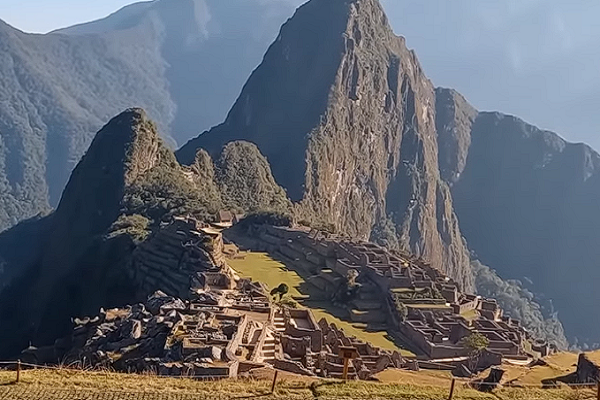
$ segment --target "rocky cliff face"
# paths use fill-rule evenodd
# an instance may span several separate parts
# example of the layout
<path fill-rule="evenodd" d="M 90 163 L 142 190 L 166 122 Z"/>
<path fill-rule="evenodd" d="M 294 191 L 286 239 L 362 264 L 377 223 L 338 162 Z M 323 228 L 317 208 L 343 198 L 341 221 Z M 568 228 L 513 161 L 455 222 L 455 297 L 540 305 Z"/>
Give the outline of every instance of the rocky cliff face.
<path fill-rule="evenodd" d="M 358 237 L 369 238 L 374 231 L 391 231 L 399 246 L 414 252 L 441 266 L 468 291 L 473 289 L 468 255 L 453 209 L 449 188 L 441 178 L 438 167 L 438 145 L 436 127 L 436 96 L 433 86 L 423 73 L 414 53 L 406 48 L 404 39 L 394 35 L 377 0 L 313 0 L 298 9 L 294 17 L 286 23 L 258 69 L 253 73 L 225 122 L 189 143 L 177 153 L 180 160 L 191 164 L 198 148 L 204 148 L 214 155 L 228 141 L 242 139 L 255 143 L 268 159 L 278 182 L 284 186 L 291 198 L 301 202 L 299 209 L 302 217 L 315 223 L 327 223 L 339 230 Z"/>
<path fill-rule="evenodd" d="M 471 128 L 479 112 L 471 106 L 462 95 L 452 89 L 436 88 L 436 126 L 438 135 L 439 151 L 438 157 L 439 163 L 439 167 L 442 178 L 451 186 L 459 180 L 460 176 L 466 165 L 471 143 Z"/>

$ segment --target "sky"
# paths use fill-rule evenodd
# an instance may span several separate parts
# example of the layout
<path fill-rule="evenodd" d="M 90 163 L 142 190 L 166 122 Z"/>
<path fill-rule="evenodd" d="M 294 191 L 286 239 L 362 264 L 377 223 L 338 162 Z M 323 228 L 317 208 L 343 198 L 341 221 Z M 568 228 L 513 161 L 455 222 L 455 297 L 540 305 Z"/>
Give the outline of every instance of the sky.
<path fill-rule="evenodd" d="M 126 5 L 135 2 L 131 0 L 0 0 L 0 19 L 21 30 L 33 33 L 45 33 L 56 29 L 94 20 L 104 17 Z"/>
<path fill-rule="evenodd" d="M 406 36 L 409 47 L 415 49 L 426 72 L 435 85 L 456 88 L 479 110 L 495 110 L 516 115 L 541 128 L 555 131 L 570 141 L 583 141 L 600 150 L 600 33 L 600 0 L 382 0 L 396 34 Z M 103 17 L 133 1 L 125 0 L 0 0 L 0 18 L 19 29 L 29 32 L 43 32 Z M 266 2 L 287 1 L 298 5 L 304 0 L 247 0 Z"/>

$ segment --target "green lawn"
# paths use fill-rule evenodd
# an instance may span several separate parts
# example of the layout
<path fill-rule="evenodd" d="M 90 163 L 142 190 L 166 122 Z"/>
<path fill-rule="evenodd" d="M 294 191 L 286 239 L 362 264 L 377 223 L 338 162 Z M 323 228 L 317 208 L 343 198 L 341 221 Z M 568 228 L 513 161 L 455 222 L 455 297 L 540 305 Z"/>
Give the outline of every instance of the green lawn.
<path fill-rule="evenodd" d="M 306 297 L 306 295 L 300 292 L 300 286 L 305 280 L 293 270 L 288 269 L 283 263 L 275 260 L 265 253 L 247 252 L 244 258 L 233 259 L 229 259 L 228 263 L 241 277 L 245 277 L 262 282 L 271 289 L 282 283 L 286 283 L 290 289 L 289 294 L 295 297 Z M 367 331 L 365 324 L 353 324 L 333 315 L 331 305 L 322 302 L 310 301 L 305 304 L 313 313 L 317 321 L 324 317 L 330 323 L 334 323 L 338 328 L 343 329 L 346 334 L 350 336 L 355 336 L 378 347 L 390 350 L 397 350 L 406 356 L 413 356 L 414 354 L 404 349 L 397 347 L 385 331 L 379 331 L 375 332 Z"/>

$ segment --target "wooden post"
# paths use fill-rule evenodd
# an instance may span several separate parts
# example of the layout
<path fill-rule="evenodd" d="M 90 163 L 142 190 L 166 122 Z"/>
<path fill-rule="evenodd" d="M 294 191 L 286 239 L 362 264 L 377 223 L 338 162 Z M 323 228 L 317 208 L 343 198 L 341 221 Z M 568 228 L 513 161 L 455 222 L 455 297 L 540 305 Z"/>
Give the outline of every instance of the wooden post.
<path fill-rule="evenodd" d="M 453 398 L 454 391 L 455 385 L 455 380 L 453 377 L 451 384 L 450 392 L 448 400 L 452 400 Z"/>
<path fill-rule="evenodd" d="M 271 394 L 273 394 L 275 389 L 276 384 L 278 376 L 278 370 L 275 370 L 275 372 L 272 384 L 271 390 Z"/>
<path fill-rule="evenodd" d="M 343 375 L 343 379 L 346 380 L 347 380 L 348 373 L 349 367 L 349 363 L 350 359 L 348 358 L 344 358 Z"/>
<path fill-rule="evenodd" d="M 348 379 L 349 365 L 350 360 L 358 358 L 358 351 L 356 348 L 352 347 L 346 347 L 342 346 L 339 350 L 339 357 L 344 359 L 343 377 L 344 381 Z"/>
<path fill-rule="evenodd" d="M 17 361 L 16 378 L 16 383 L 19 383 L 20 379 L 21 367 L 21 360 L 19 360 Z"/>

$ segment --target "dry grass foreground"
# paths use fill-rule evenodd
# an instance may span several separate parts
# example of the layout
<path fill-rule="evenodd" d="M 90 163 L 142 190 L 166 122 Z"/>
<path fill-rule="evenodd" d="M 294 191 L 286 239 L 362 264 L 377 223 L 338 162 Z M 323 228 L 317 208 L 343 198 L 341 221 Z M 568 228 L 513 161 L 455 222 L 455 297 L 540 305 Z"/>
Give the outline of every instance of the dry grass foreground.
<path fill-rule="evenodd" d="M 27 370 L 22 372 L 20 383 L 14 384 L 15 371 L 0 371 L 0 400 L 132 400 L 251 399 L 353 399 L 444 400 L 448 399 L 449 383 L 445 376 L 420 372 L 390 371 L 379 377 L 383 382 L 355 382 L 345 383 L 304 378 L 282 373 L 274 394 L 269 394 L 273 371 L 264 369 L 250 379 L 204 382 L 187 379 L 164 378 L 148 375 L 133 375 L 104 372 L 90 372 L 64 369 L 60 370 Z M 467 388 L 462 383 L 456 386 L 454 399 L 488 399 L 573 400 L 596 399 L 595 392 L 591 390 L 553 389 L 501 389 L 492 394 L 483 394 Z M 383 383 L 396 379 L 404 384 Z"/>

